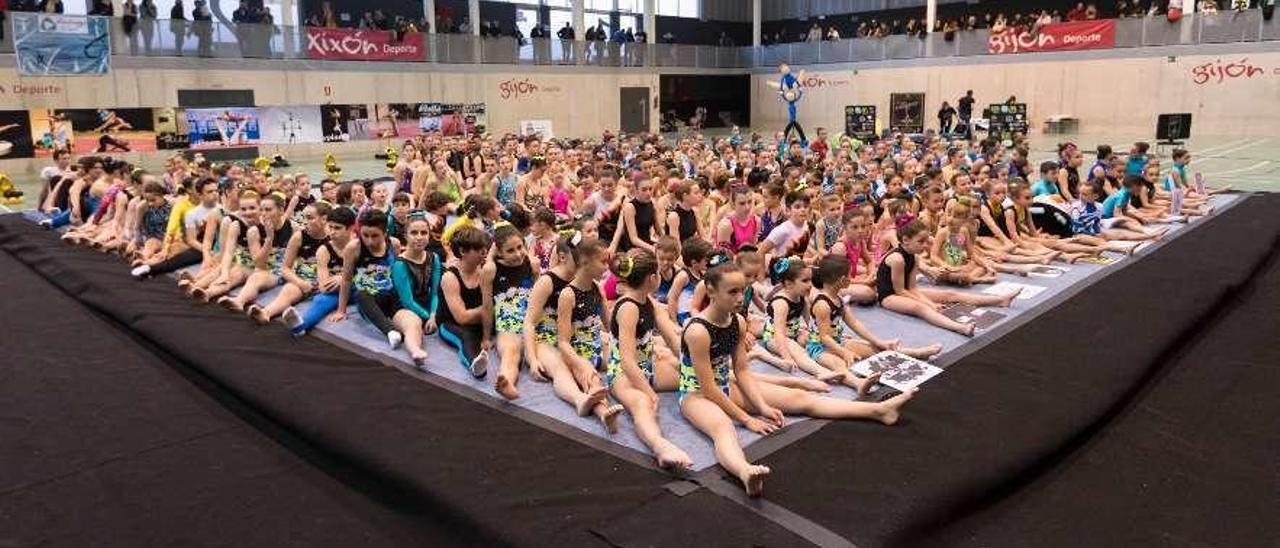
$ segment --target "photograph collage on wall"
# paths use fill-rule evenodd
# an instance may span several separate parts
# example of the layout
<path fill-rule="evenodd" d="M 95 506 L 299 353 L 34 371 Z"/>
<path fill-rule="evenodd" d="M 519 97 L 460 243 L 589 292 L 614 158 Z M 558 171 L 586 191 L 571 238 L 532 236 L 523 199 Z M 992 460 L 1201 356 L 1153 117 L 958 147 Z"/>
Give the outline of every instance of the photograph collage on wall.
<path fill-rule="evenodd" d="M 1027 103 L 1002 103 L 989 106 L 989 132 L 991 136 L 1003 139 L 1010 139 L 1014 133 L 1026 134 L 1030 128 L 1027 117 Z"/>
<path fill-rule="evenodd" d="M 425 133 L 439 132 L 446 136 L 474 135 L 484 131 L 487 125 L 486 106 L 482 103 L 433 103 L 414 103 L 262 106 L 257 107 L 189 108 L 44 109 L 0 111 L 0 160 L 51 156 L 54 150 L 68 148 L 78 155 L 192 149 L 248 147 L 263 144 L 289 144 L 408 139 Z"/>
<path fill-rule="evenodd" d="M 892 93 L 890 97 L 890 121 L 889 126 L 892 131 L 904 133 L 923 133 L 925 116 L 924 117 L 925 94 L 921 93 Z"/>

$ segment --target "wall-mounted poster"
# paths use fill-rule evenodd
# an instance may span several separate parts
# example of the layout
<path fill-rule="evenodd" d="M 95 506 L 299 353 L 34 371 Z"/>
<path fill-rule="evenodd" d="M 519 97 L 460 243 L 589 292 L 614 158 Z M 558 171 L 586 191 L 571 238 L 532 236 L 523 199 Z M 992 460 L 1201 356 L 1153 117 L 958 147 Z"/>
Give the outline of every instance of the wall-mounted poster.
<path fill-rule="evenodd" d="M 70 119 L 58 111 L 43 109 L 29 110 L 30 129 L 36 157 L 44 157 L 51 156 L 54 150 L 69 149 L 74 142 L 74 136 Z"/>
<path fill-rule="evenodd" d="M 17 56 L 19 73 L 23 75 L 99 75 L 108 73 L 110 65 L 110 35 L 108 22 L 111 18 L 39 13 L 13 13 L 14 46 Z"/>
<path fill-rule="evenodd" d="M 316 143 L 324 142 L 324 138 L 321 120 L 321 108 L 316 106 L 274 106 L 259 108 L 262 135 L 261 142 L 273 144 Z"/>
<path fill-rule="evenodd" d="M 519 134 L 523 136 L 537 135 L 540 139 L 545 140 L 554 138 L 551 120 L 521 120 L 519 128 Z"/>
<path fill-rule="evenodd" d="M 866 140 L 872 138 L 876 135 L 876 106 L 872 105 L 854 105 L 845 107 L 845 134 L 861 140 Z"/>
<path fill-rule="evenodd" d="M 260 142 L 261 132 L 258 109 L 254 107 L 228 107 L 226 108 L 187 108 L 186 113 L 190 131 L 189 136 L 191 149 L 255 146 Z"/>
<path fill-rule="evenodd" d="M 905 133 L 922 133 L 924 129 L 924 112 L 925 94 L 921 93 L 891 93 L 889 126 L 891 131 Z"/>
<path fill-rule="evenodd" d="M 369 140 L 373 122 L 369 116 L 369 105 L 357 104 L 331 104 L 321 106 L 321 114 L 322 134 L 324 142 L 345 142 L 355 140 Z"/>
<path fill-rule="evenodd" d="M 163 107 L 152 110 L 153 118 L 153 124 L 156 134 L 156 145 L 158 149 L 165 150 L 188 149 L 190 142 L 190 126 L 187 119 L 186 111 L 182 108 Z"/>
<path fill-rule="evenodd" d="M 148 151 L 155 151 L 157 147 L 152 108 L 122 108 L 120 109 L 62 109 L 57 111 L 59 116 L 70 121 L 74 136 L 73 152 L 78 155 Z"/>
<path fill-rule="evenodd" d="M 0 159 L 30 158 L 34 156 L 34 149 L 28 111 L 0 111 Z"/>
<path fill-rule="evenodd" d="M 418 108 L 420 116 L 419 126 L 423 133 L 438 132 L 445 136 L 475 135 L 478 125 L 483 126 L 485 114 L 485 107 L 484 103 L 470 104 L 438 103 L 421 103 Z"/>
<path fill-rule="evenodd" d="M 1005 103 L 989 105 L 989 135 L 1003 140 L 1010 139 L 1014 133 L 1020 133 L 1026 135 L 1029 129 L 1027 117 L 1027 103 Z"/>
<path fill-rule="evenodd" d="M 408 103 L 397 103 L 393 104 L 373 104 L 374 134 L 375 139 L 408 139 L 421 134 L 418 104 Z"/>

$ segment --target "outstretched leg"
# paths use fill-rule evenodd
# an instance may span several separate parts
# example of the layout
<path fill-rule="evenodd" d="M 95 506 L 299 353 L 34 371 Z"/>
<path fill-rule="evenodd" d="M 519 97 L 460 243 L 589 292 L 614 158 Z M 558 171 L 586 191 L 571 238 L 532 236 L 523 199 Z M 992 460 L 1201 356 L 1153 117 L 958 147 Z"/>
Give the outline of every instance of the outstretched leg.
<path fill-rule="evenodd" d="M 742 482 L 746 491 L 749 496 L 756 497 L 762 494 L 764 481 L 771 472 L 768 467 L 752 464 L 748 462 L 742 449 L 732 420 L 714 403 L 697 394 L 688 394 L 681 403 L 681 412 L 696 428 L 713 441 L 717 462 Z"/>

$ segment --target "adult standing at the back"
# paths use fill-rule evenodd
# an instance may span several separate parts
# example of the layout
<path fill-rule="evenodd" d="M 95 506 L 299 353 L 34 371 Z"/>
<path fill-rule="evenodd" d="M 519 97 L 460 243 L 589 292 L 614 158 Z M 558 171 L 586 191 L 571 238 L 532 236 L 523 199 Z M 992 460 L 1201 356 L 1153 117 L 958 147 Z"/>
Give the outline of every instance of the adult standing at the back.
<path fill-rule="evenodd" d="M 972 140 L 973 136 L 972 118 L 973 108 L 975 101 L 972 90 L 968 90 L 964 96 L 958 100 L 958 116 L 964 126 L 965 130 L 964 134 L 966 139 Z"/>

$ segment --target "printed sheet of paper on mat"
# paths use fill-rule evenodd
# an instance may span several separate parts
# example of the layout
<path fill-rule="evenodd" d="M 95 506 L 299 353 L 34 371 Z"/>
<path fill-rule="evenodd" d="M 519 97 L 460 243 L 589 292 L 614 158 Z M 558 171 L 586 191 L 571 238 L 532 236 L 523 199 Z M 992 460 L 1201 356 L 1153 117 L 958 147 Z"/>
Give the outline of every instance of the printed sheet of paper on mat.
<path fill-rule="evenodd" d="M 1028 269 L 1028 275 L 1032 277 L 1053 278 L 1059 277 L 1066 273 L 1068 269 L 1065 267 L 1038 265 Z"/>
<path fill-rule="evenodd" d="M 920 385 L 942 372 L 942 369 L 928 363 L 895 351 L 883 351 L 868 358 L 854 364 L 853 371 L 860 376 L 867 376 L 876 372 L 881 372 L 880 383 L 899 391 L 907 391 Z"/>
<path fill-rule="evenodd" d="M 1001 281 L 983 290 L 982 293 L 993 295 L 1006 295 L 1014 292 L 1018 292 L 1016 299 L 1023 300 L 1028 300 L 1037 296 L 1047 289 L 1047 287 L 1006 281 Z"/>
<path fill-rule="evenodd" d="M 976 329 L 987 329 L 1006 317 L 1006 315 L 986 308 L 977 307 L 970 304 L 952 304 L 943 309 L 941 313 L 945 316 L 957 322 L 964 324 L 968 324 L 972 323 Z"/>

